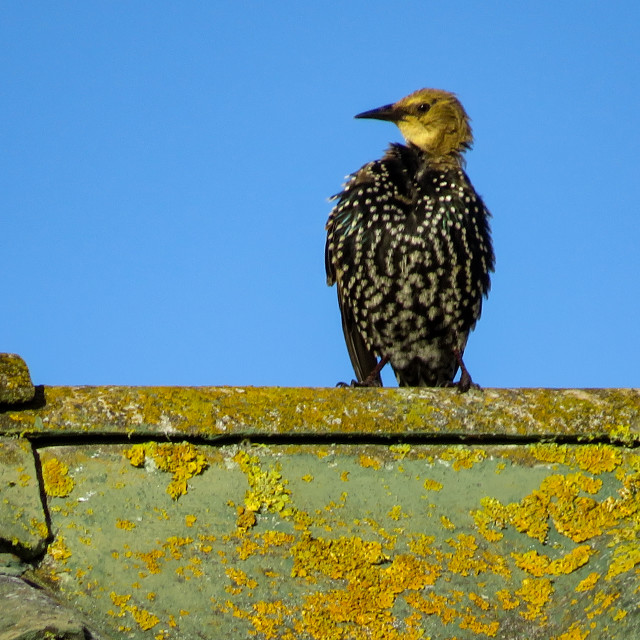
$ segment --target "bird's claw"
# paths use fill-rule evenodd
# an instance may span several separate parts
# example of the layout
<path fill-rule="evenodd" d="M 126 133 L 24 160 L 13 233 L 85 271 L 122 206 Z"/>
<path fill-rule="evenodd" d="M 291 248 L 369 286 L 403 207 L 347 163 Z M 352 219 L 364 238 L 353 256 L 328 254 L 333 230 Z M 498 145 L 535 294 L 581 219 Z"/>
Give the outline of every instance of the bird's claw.
<path fill-rule="evenodd" d="M 482 391 L 482 387 L 473 381 L 467 371 L 466 376 L 463 374 L 458 382 L 449 382 L 444 386 L 451 388 L 456 388 L 459 393 L 465 393 L 471 389 Z"/>
<path fill-rule="evenodd" d="M 352 380 L 350 384 L 342 381 L 337 383 L 335 387 L 344 388 L 364 388 L 381 387 L 382 385 L 376 380 L 370 380 L 367 378 L 366 380 L 361 382 L 356 380 Z"/>

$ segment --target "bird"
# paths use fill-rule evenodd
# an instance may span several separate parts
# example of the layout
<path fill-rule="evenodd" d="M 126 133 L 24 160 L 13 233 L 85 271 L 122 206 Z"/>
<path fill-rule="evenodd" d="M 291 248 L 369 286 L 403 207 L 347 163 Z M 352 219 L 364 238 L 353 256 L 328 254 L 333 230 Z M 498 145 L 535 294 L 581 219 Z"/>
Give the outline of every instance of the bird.
<path fill-rule="evenodd" d="M 475 385 L 462 359 L 469 335 L 481 314 L 483 299 L 488 296 L 495 259 L 489 222 L 491 215 L 466 174 L 463 154 L 472 147 L 473 139 L 469 117 L 455 93 L 425 87 L 391 104 L 360 113 L 355 118 L 388 121 L 398 126 L 406 144 L 391 143 L 382 158 L 368 163 L 348 176 L 341 192 L 332 197 L 334 204 L 326 224 L 325 265 L 328 286 L 336 285 L 344 337 L 356 377 L 352 386 L 382 386 L 381 369 L 390 362 L 399 386 L 420 387 L 457 386 L 462 393 Z M 460 380 L 452 382 L 460 369 Z"/>

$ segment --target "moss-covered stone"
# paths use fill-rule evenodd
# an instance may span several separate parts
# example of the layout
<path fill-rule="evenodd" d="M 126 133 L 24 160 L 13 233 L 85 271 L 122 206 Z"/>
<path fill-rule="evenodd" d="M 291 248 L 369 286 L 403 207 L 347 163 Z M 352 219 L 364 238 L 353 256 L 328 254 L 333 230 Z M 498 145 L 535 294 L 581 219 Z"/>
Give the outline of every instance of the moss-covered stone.
<path fill-rule="evenodd" d="M 26 439 L 14 439 L 0 438 L 0 550 L 11 549 L 21 557 L 29 559 L 44 553 L 49 533 L 44 507 L 42 503 L 34 456 L 31 445 Z"/>
<path fill-rule="evenodd" d="M 21 357 L 15 354 L 0 353 L 0 404 L 17 404 L 27 402 L 33 399 L 35 392 L 27 365 Z"/>
<path fill-rule="evenodd" d="M 233 387 L 174 388 L 170 387 L 44 387 L 44 404 L 41 408 L 0 413 L 0 434 L 22 434 L 33 437 L 75 434 L 109 435 L 150 434 L 175 438 L 195 436 L 213 441 L 231 437 L 265 438 L 276 436 L 301 438 L 307 436 L 423 437 L 498 438 L 504 439 L 545 438 L 602 439 L 630 444 L 640 442 L 640 389 L 555 390 L 551 389 L 489 389 L 460 394 L 454 389 L 336 389 Z"/>

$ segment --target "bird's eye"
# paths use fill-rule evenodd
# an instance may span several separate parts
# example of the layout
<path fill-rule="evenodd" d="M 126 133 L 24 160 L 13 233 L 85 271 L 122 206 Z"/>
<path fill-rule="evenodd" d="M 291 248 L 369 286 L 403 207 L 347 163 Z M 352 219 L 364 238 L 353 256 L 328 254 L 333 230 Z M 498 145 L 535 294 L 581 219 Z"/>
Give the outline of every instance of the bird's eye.
<path fill-rule="evenodd" d="M 431 107 L 431 104 L 427 103 L 422 103 L 417 106 L 417 110 L 422 113 L 424 113 L 428 112 Z"/>

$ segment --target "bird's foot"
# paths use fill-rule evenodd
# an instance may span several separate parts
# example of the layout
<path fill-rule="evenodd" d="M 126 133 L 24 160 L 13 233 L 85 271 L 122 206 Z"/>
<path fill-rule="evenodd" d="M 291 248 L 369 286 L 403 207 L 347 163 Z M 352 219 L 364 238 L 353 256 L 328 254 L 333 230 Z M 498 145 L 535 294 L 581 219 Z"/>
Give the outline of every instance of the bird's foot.
<path fill-rule="evenodd" d="M 479 390 L 483 390 L 478 384 L 474 383 L 463 361 L 461 351 L 455 348 L 454 353 L 457 360 L 461 373 L 460 380 L 456 383 L 451 382 L 449 386 L 456 387 L 459 393 L 465 393 L 472 388 Z"/>
<path fill-rule="evenodd" d="M 461 378 L 458 382 L 447 382 L 444 386 L 448 388 L 456 388 L 459 393 L 465 393 L 471 389 L 482 391 L 482 387 L 476 383 L 472 381 L 470 377 L 467 379 L 469 380 Z"/>
<path fill-rule="evenodd" d="M 370 373 L 363 381 L 352 380 L 350 385 L 344 382 L 339 382 L 336 386 L 341 388 L 350 387 L 354 388 L 357 387 L 383 387 L 380 376 L 380 372 L 385 365 L 389 362 L 389 358 L 387 356 L 383 356 Z"/>
<path fill-rule="evenodd" d="M 380 381 L 370 376 L 363 381 L 352 380 L 350 384 L 342 381 L 337 383 L 335 387 L 344 388 L 354 388 L 377 387 L 381 387 L 382 385 Z"/>

